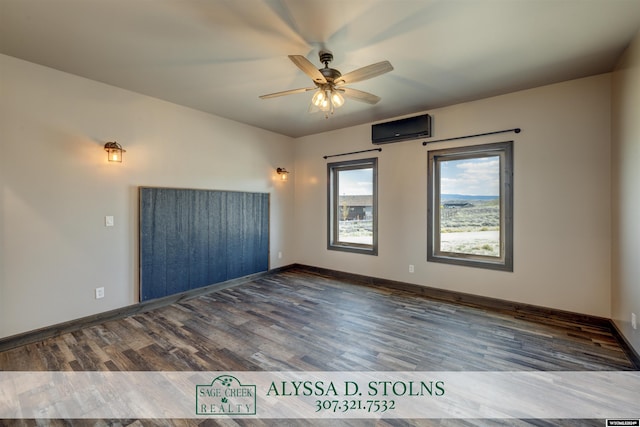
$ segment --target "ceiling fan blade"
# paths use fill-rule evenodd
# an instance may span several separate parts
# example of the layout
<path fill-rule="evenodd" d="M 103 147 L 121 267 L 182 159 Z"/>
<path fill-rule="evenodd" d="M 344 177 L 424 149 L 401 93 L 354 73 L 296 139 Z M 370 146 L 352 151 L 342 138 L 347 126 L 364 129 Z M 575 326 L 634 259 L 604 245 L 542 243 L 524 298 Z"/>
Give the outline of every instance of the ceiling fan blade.
<path fill-rule="evenodd" d="M 289 59 L 301 70 L 315 82 L 318 83 L 327 83 L 326 79 L 323 75 L 306 57 L 299 55 L 288 55 Z"/>
<path fill-rule="evenodd" d="M 336 79 L 335 84 L 338 85 L 348 84 L 369 79 L 388 72 L 392 71 L 393 67 L 389 61 L 383 61 L 363 67 L 348 73 Z"/>
<path fill-rule="evenodd" d="M 370 104 L 375 104 L 379 102 L 381 98 L 377 96 L 370 93 L 350 88 L 342 87 L 336 90 L 343 92 L 344 96 L 352 99 Z"/>
<path fill-rule="evenodd" d="M 273 98 L 288 95 L 306 92 L 312 90 L 317 89 L 314 87 L 310 87 L 312 88 L 301 88 L 283 91 L 264 95 L 258 97 L 262 99 L 266 99 Z"/>

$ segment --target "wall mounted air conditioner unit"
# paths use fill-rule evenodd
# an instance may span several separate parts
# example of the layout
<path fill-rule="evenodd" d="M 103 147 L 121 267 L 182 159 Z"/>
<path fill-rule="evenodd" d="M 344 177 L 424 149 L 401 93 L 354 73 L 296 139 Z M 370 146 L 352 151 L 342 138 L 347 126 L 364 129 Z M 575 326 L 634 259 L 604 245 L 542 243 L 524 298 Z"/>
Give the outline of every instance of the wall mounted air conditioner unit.
<path fill-rule="evenodd" d="M 425 138 L 431 137 L 431 116 L 426 114 L 418 116 L 372 125 L 372 144 L 384 144 L 414 139 Z"/>

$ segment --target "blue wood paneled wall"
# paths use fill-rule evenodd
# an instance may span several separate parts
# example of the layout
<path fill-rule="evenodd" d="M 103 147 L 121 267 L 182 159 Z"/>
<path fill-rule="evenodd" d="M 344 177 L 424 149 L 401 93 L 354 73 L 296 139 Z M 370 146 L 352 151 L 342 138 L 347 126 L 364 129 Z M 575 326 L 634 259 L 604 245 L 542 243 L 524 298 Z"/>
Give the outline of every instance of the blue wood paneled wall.
<path fill-rule="evenodd" d="M 169 295 L 268 270 L 269 240 L 269 193 L 259 193 L 140 187 L 140 300 L 143 301 Z"/>

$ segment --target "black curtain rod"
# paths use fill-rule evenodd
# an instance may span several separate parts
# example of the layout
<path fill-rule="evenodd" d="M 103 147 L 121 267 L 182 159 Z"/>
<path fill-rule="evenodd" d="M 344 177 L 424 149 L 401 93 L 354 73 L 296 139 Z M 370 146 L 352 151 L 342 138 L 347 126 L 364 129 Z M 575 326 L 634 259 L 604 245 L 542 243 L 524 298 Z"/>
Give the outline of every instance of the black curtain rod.
<path fill-rule="evenodd" d="M 357 151 L 345 153 L 333 155 L 326 155 L 322 157 L 325 159 L 327 159 L 331 157 L 336 157 L 354 154 L 356 154 L 373 151 L 382 151 L 382 148 L 374 148 L 376 149 L 372 149 Z"/>
<path fill-rule="evenodd" d="M 443 139 L 432 141 L 424 141 L 421 145 L 425 146 L 430 143 L 434 143 L 454 140 L 470 138 L 483 136 L 496 134 L 512 132 L 518 133 L 522 132 L 520 128 L 509 129 L 505 130 L 490 132 L 478 134 L 455 137 Z"/>

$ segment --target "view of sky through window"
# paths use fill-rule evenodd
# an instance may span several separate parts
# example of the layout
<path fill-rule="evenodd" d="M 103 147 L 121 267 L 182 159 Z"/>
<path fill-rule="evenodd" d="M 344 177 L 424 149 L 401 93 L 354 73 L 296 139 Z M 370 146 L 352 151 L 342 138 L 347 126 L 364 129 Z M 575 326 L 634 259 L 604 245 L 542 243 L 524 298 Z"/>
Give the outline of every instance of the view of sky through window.
<path fill-rule="evenodd" d="M 440 172 L 440 191 L 442 195 L 494 196 L 498 197 L 500 193 L 500 178 L 499 157 L 496 156 L 478 158 L 442 161 Z"/>
<path fill-rule="evenodd" d="M 367 168 L 365 169 L 344 170 L 340 172 L 339 185 L 339 189 L 338 191 L 340 195 L 373 195 L 373 168 Z"/>

